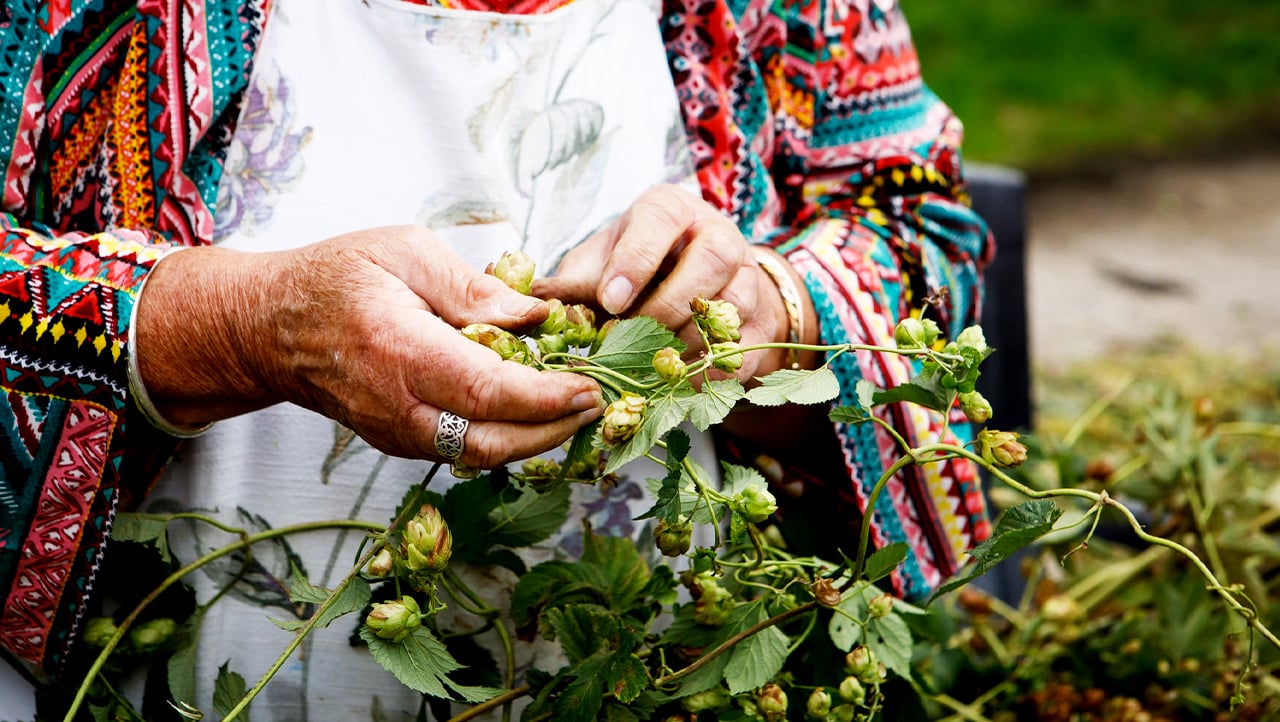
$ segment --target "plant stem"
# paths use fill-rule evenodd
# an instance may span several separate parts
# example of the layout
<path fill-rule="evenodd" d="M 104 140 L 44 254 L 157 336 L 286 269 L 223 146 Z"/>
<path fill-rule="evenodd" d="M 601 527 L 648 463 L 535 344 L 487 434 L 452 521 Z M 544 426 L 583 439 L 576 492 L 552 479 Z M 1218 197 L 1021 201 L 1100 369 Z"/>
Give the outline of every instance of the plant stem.
<path fill-rule="evenodd" d="M 103 648 L 87 672 L 64 718 L 64 722 L 72 722 L 84 700 L 91 682 L 101 671 L 107 660 L 138 616 L 170 586 L 208 563 L 262 541 L 298 533 L 339 528 L 351 528 L 375 531 L 384 529 L 381 525 L 351 520 L 312 522 L 277 528 L 242 537 L 237 541 L 208 553 L 172 573 L 142 599 L 129 615 L 122 620 L 116 631 Z"/>
<path fill-rule="evenodd" d="M 248 707 L 251 702 L 274 676 L 313 629 L 326 611 L 334 604 L 345 589 L 379 550 L 384 546 L 385 542 L 370 545 L 343 579 L 335 587 L 307 621 L 295 634 L 285 649 L 263 675 L 245 695 L 224 717 L 222 722 L 229 722 Z M 415 504 L 407 504 L 388 529 L 392 530 L 401 528 L 407 520 L 417 513 L 419 507 Z M 421 497 L 422 491 L 442 466 L 439 462 L 432 466 L 419 486 L 415 501 Z"/>
<path fill-rule="evenodd" d="M 736 634 L 682 669 L 654 680 L 652 686 L 657 689 L 683 678 L 687 676 L 722 654 L 733 648 L 737 644 L 759 632 L 805 613 L 817 606 L 817 601 L 810 601 L 796 607 L 764 620 Z"/>
<path fill-rule="evenodd" d="M 450 718 L 447 722 L 466 722 L 500 706 L 506 705 L 523 696 L 527 695 L 530 690 L 529 685 L 521 685 L 491 699 L 473 706 L 459 714 Z"/>
<path fill-rule="evenodd" d="M 887 469 L 882 474 L 868 496 L 860 529 L 859 546 L 853 573 L 845 588 L 849 587 L 861 577 L 864 568 L 869 542 L 871 520 L 874 516 L 876 504 L 880 495 L 890 479 L 899 471 L 915 461 L 912 454 L 908 453 L 898 459 Z"/>

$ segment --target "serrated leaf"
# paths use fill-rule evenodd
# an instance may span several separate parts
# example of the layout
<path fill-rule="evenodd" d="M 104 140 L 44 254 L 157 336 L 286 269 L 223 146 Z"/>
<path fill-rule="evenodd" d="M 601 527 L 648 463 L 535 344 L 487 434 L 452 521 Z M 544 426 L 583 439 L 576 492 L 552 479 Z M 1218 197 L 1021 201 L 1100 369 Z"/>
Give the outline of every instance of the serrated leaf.
<path fill-rule="evenodd" d="M 722 462 L 723 475 L 722 494 L 730 498 L 738 496 L 748 487 L 756 487 L 767 490 L 767 483 L 761 473 L 754 469 L 726 462 Z"/>
<path fill-rule="evenodd" d="M 601 345 L 598 351 L 590 356 L 590 361 L 635 378 L 656 375 L 652 365 L 653 355 L 664 347 L 672 347 L 682 353 L 686 347 L 671 331 L 650 317 L 634 317 L 619 321 Z"/>
<path fill-rule="evenodd" d="M 746 391 L 737 379 L 716 380 L 703 384 L 701 391 L 688 401 L 688 419 L 700 431 L 705 431 L 712 426 L 720 424 L 733 409 L 737 402 L 746 396 Z"/>
<path fill-rule="evenodd" d="M 868 621 L 867 629 L 867 645 L 886 667 L 905 679 L 911 679 L 910 665 L 913 643 L 912 636 L 905 620 L 893 613 L 889 615 Z"/>
<path fill-rule="evenodd" d="M 650 451 L 658 439 L 672 430 L 684 420 L 689 410 L 687 403 L 694 395 L 693 389 L 682 387 L 650 399 L 645 413 L 645 417 L 635 435 L 629 441 L 614 447 L 602 447 L 609 450 L 604 472 L 606 474 L 615 472 L 627 463 L 643 456 Z"/>
<path fill-rule="evenodd" d="M 565 485 L 540 493 L 532 489 L 526 489 L 513 502 L 498 506 L 489 515 L 490 522 L 489 543 L 513 547 L 528 546 L 544 540 L 563 527 L 569 511 L 571 493 L 569 486 Z"/>
<path fill-rule="evenodd" d="M 667 473 L 661 481 L 647 479 L 646 483 L 650 486 L 655 501 L 650 509 L 635 518 L 637 519 L 658 518 L 674 524 L 678 522 L 682 512 L 680 502 L 680 489 L 682 474 L 684 470 L 683 463 L 691 447 L 690 436 L 676 428 L 666 436 L 667 450 L 665 461 Z"/>
<path fill-rule="evenodd" d="M 361 610 L 369 603 L 371 596 L 371 587 L 363 578 L 354 577 L 341 592 L 331 606 L 321 615 L 316 624 L 318 628 L 325 628 L 334 620 L 347 614 Z M 331 590 L 309 584 L 304 575 L 295 567 L 290 580 L 290 595 L 293 602 L 301 604 L 321 605 L 331 595 Z M 306 620 L 279 620 L 268 618 L 276 626 L 287 631 L 295 631 L 306 624 Z"/>
<path fill-rule="evenodd" d="M 889 575 L 906 559 L 909 547 L 906 542 L 896 542 L 877 550 L 866 558 L 863 573 L 866 580 L 873 583 Z"/>
<path fill-rule="evenodd" d="M 730 659 L 724 671 L 726 681 L 731 693 L 736 695 L 762 686 L 774 678 L 781 670 L 787 658 L 788 638 L 775 626 L 770 626 L 748 637 L 736 645 L 730 654 Z M 755 610 L 744 615 L 744 629 L 767 620 L 767 614 L 762 604 L 754 603 Z"/>
<path fill-rule="evenodd" d="M 240 674 L 229 669 L 229 661 L 220 666 L 216 677 L 213 698 L 213 705 L 220 717 L 224 717 L 243 699 L 247 692 L 247 686 L 244 679 Z M 249 720 L 249 711 L 247 707 L 243 714 L 238 715 L 238 719 Z"/>
<path fill-rule="evenodd" d="M 788 402 L 798 404 L 814 404 L 827 402 L 837 397 L 840 391 L 839 381 L 831 370 L 825 366 L 815 370 L 780 369 L 757 379 L 762 384 L 745 393 L 747 400 L 758 406 L 777 406 Z"/>
<path fill-rule="evenodd" d="M 172 560 L 167 539 L 167 522 L 171 519 L 170 515 L 124 512 L 116 515 L 112 528 L 111 537 L 113 541 L 129 541 L 146 545 L 155 549 L 163 561 L 169 564 Z"/>
<path fill-rule="evenodd" d="M 854 620 L 864 620 L 867 616 L 867 611 L 869 600 L 880 593 L 874 586 L 863 583 L 859 583 L 845 593 L 838 607 L 842 613 L 833 614 L 828 624 L 828 634 L 833 644 L 839 649 L 847 652 L 863 639 L 863 626 Z"/>
<path fill-rule="evenodd" d="M 1052 500 L 1043 499 L 1030 501 L 1008 509 L 1001 515 L 990 538 L 968 551 L 975 563 L 971 572 L 962 578 L 955 579 L 939 587 L 929 598 L 929 604 L 941 595 L 966 584 L 985 573 L 1012 554 L 1030 544 L 1051 530 L 1063 512 Z"/>
<path fill-rule="evenodd" d="M 441 642 L 425 628 L 420 628 L 399 643 L 394 643 L 376 636 L 369 628 L 362 626 L 358 634 L 368 644 L 371 655 L 381 666 L 389 671 L 403 684 L 421 693 L 444 699 L 451 699 L 450 691 L 465 702 L 478 703 L 491 698 L 502 691 L 490 688 L 459 685 L 447 678 L 449 674 L 461 668 Z"/>
<path fill-rule="evenodd" d="M 856 405 L 848 405 L 834 408 L 828 414 L 828 419 L 835 423 L 855 424 L 864 422 L 870 420 L 870 414 L 861 407 Z"/>
<path fill-rule="evenodd" d="M 940 369 L 934 367 L 916 375 L 907 382 L 888 389 L 876 390 L 872 395 L 873 404 L 886 404 L 906 401 L 938 411 L 947 411 L 951 397 L 950 392 L 940 384 Z"/>

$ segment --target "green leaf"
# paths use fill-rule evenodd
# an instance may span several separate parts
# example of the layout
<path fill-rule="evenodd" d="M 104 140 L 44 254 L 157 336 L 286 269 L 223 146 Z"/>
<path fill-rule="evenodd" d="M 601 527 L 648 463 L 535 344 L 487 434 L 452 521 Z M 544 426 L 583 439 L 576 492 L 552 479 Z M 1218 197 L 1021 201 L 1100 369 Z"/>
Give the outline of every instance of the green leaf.
<path fill-rule="evenodd" d="M 650 451 L 658 439 L 679 425 L 685 418 L 689 410 L 688 402 L 694 395 L 693 389 L 686 387 L 679 387 L 661 395 L 650 398 L 643 422 L 633 438 L 615 447 L 601 446 L 609 451 L 604 471 L 605 474 L 613 473 L 627 463 L 641 457 Z"/>
<path fill-rule="evenodd" d="M 913 645 L 912 635 L 904 619 L 891 612 L 889 615 L 868 621 L 867 629 L 867 645 L 886 667 L 905 679 L 911 679 L 911 669 L 910 664 Z"/>
<path fill-rule="evenodd" d="M 654 353 L 669 345 L 682 353 L 686 347 L 671 331 L 650 317 L 635 317 L 620 321 L 607 336 L 597 352 L 588 358 L 595 363 L 635 378 L 642 378 L 651 375 L 657 377 L 652 365 Z"/>
<path fill-rule="evenodd" d="M 845 593 L 837 608 L 842 612 L 833 614 L 828 624 L 828 634 L 833 644 L 842 651 L 848 651 L 863 639 L 863 626 L 853 620 L 866 620 L 869 601 L 879 594 L 879 590 L 869 584 L 859 583 Z"/>
<path fill-rule="evenodd" d="M 762 384 L 746 393 L 746 399 L 757 406 L 777 406 L 788 402 L 798 404 L 814 404 L 827 402 L 839 396 L 840 388 L 838 380 L 832 371 L 825 366 L 815 370 L 802 370 L 784 369 L 778 370 L 757 379 Z"/>
<path fill-rule="evenodd" d="M 371 596 L 370 584 L 362 578 L 354 577 L 341 592 L 335 601 L 319 618 L 316 624 L 317 629 L 327 627 L 333 620 L 350 613 L 362 610 L 369 603 Z M 300 604 L 320 605 L 332 594 L 331 590 L 309 584 L 299 569 L 295 566 L 290 581 L 290 595 L 293 602 Z M 269 618 L 274 625 L 288 631 L 296 631 L 307 623 L 303 620 L 278 620 Z"/>
<path fill-rule="evenodd" d="M 562 527 L 568 517 L 571 492 L 567 484 L 540 493 L 532 489 L 525 489 L 514 502 L 499 506 L 488 515 L 491 525 L 488 539 L 489 543 L 515 547 L 523 547 L 545 540 Z"/>
<path fill-rule="evenodd" d="M 775 677 L 781 670 L 787 658 L 788 638 L 775 626 L 770 626 L 745 639 L 734 646 L 724 672 L 726 681 L 731 693 L 737 695 L 764 685 Z M 743 629 L 767 620 L 768 616 L 763 606 L 757 602 L 747 606 L 755 608 L 745 611 L 743 618 Z"/>
<path fill-rule="evenodd" d="M 213 699 L 213 705 L 220 717 L 224 717 L 243 699 L 247 692 L 247 686 L 244 679 L 240 674 L 229 669 L 229 661 L 219 667 L 218 674 L 216 678 Z M 249 718 L 247 707 L 245 712 L 237 717 L 248 722 Z"/>
<path fill-rule="evenodd" d="M 829 412 L 828 417 L 832 422 L 837 423 L 855 424 L 864 422 L 870 420 L 871 416 L 867 411 L 860 406 L 856 405 L 848 405 L 834 408 Z"/>
<path fill-rule="evenodd" d="M 863 573 L 866 580 L 873 583 L 889 575 L 907 558 L 908 546 L 906 542 L 896 542 L 877 550 L 866 558 Z"/>
<path fill-rule="evenodd" d="M 887 389 L 875 391 L 872 397 L 874 405 L 887 404 L 905 401 L 939 411 L 947 410 L 952 393 L 941 385 L 941 370 L 935 366 L 917 375 L 906 383 Z"/>
<path fill-rule="evenodd" d="M 732 410 L 738 401 L 746 396 L 746 391 L 737 379 L 716 380 L 703 384 L 701 391 L 687 402 L 689 421 L 700 431 L 705 431 L 712 426 L 720 424 Z"/>
<path fill-rule="evenodd" d="M 362 625 L 358 634 L 368 644 L 371 655 L 383 667 L 389 671 L 403 684 L 418 692 L 442 699 L 451 699 L 450 691 L 459 698 L 467 702 L 476 703 L 492 698 L 502 691 L 490 688 L 458 685 L 448 678 L 449 674 L 461 668 L 442 643 L 425 628 L 420 628 L 398 644 L 379 637 L 366 627 Z"/>
<path fill-rule="evenodd" d="M 637 520 L 656 517 L 671 523 L 677 523 L 682 513 L 680 501 L 681 480 L 684 469 L 683 462 L 692 446 L 688 435 L 676 428 L 667 434 L 667 452 L 665 463 L 667 474 L 660 482 L 652 479 L 645 480 L 651 487 L 651 491 L 655 500 L 654 505 L 647 511 L 636 517 Z"/>
<path fill-rule="evenodd" d="M 748 487 L 756 487 L 767 490 L 767 483 L 761 473 L 754 469 L 725 462 L 721 463 L 724 474 L 721 493 L 725 496 L 732 498 L 740 494 Z"/>
<path fill-rule="evenodd" d="M 875 404 L 874 398 L 877 391 L 875 384 L 866 379 L 859 379 L 855 385 L 855 394 L 859 403 L 864 410 L 870 410 Z"/>
<path fill-rule="evenodd" d="M 584 549 L 580 563 L 592 571 L 592 576 L 603 582 L 601 589 L 606 592 L 610 609 L 619 614 L 629 611 L 650 579 L 649 567 L 640 556 L 635 543 L 629 538 L 603 536 L 590 533 L 584 537 Z"/>
<path fill-rule="evenodd" d="M 938 588 L 929 599 L 929 604 L 940 596 L 969 582 L 985 573 L 1015 552 L 1027 546 L 1051 530 L 1063 512 L 1055 503 L 1048 499 L 1029 501 L 1006 510 L 1001 516 L 991 537 L 968 552 L 975 563 L 971 572 L 962 578 L 954 579 Z"/>
<path fill-rule="evenodd" d="M 162 560 L 167 563 L 172 562 L 167 536 L 167 524 L 172 515 L 123 512 L 116 515 L 112 528 L 111 537 L 113 541 L 130 541 L 150 546 L 158 552 Z"/>
<path fill-rule="evenodd" d="M 458 562 L 474 562 L 483 557 L 491 545 L 490 533 L 492 525 L 489 516 L 499 503 L 501 497 L 493 491 L 488 473 L 478 477 L 458 483 L 448 489 L 446 493 L 436 504 L 438 510 L 449 526 L 453 542 L 451 559 Z"/>
<path fill-rule="evenodd" d="M 544 610 L 574 604 L 597 604 L 617 614 L 627 613 L 642 598 L 650 580 L 650 568 L 641 558 L 633 541 L 628 538 L 599 536 L 588 532 L 584 538 L 584 550 L 580 561 L 572 563 L 558 560 L 547 561 L 537 565 L 519 580 L 512 594 L 511 615 L 518 628 L 527 630 L 537 621 Z"/>

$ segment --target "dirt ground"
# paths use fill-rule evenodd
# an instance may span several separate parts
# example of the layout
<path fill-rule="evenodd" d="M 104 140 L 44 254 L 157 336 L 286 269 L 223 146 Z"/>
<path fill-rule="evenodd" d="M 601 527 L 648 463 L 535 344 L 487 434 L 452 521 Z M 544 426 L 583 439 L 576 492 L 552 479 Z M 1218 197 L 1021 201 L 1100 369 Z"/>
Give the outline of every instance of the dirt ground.
<path fill-rule="evenodd" d="M 1280 352 L 1280 153 L 1263 157 L 1206 162 L 1186 162 L 1138 167 L 1104 181 L 1030 183 L 1028 205 L 1028 299 L 1033 363 L 1052 367 L 1091 354 L 1122 352 L 1124 346 L 1174 334 L 1202 348 L 1224 348 L 1238 354 Z"/>

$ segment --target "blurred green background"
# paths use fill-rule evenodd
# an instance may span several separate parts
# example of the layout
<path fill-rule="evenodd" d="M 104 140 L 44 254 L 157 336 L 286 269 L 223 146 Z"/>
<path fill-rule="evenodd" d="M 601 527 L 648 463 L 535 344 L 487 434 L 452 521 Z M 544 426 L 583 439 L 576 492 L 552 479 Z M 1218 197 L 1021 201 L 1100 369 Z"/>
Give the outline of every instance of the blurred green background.
<path fill-rule="evenodd" d="M 902 6 L 911 25 L 926 82 L 957 112 L 967 127 L 965 151 L 969 160 L 1010 165 L 1036 175 L 1104 171 L 1139 160 L 1194 157 L 1223 152 L 1245 153 L 1259 145 L 1280 146 L 1280 0 L 987 0 L 965 3 L 948 0 L 903 0 Z"/>

